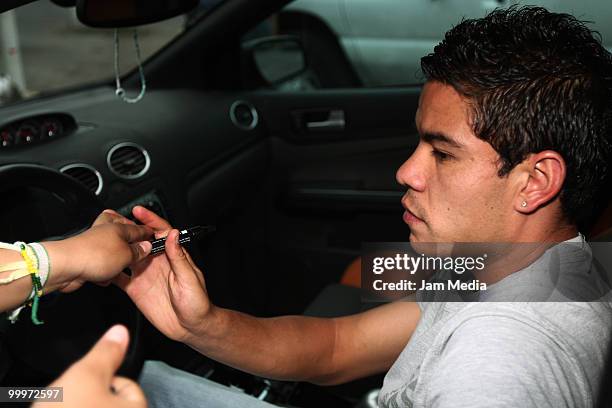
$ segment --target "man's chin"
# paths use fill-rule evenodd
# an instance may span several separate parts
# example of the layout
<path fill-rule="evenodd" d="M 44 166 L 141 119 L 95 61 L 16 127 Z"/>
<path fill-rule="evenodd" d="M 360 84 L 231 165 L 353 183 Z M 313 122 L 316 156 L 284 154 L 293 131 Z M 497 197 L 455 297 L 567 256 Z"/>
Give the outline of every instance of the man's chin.
<path fill-rule="evenodd" d="M 418 234 L 411 231 L 409 238 L 409 242 L 414 251 L 418 253 L 426 253 L 424 252 L 430 253 L 432 249 L 433 245 L 431 244 L 432 240 L 423 240 L 422 234 Z"/>
<path fill-rule="evenodd" d="M 450 241 L 441 241 L 440 239 L 427 235 L 416 233 L 411 231 L 409 238 L 410 245 L 415 252 L 429 256 L 447 256 L 451 254 L 454 247 L 454 243 Z"/>
<path fill-rule="evenodd" d="M 453 248 L 456 246 L 452 243 L 445 243 L 428 241 L 426 242 L 414 241 L 410 240 L 410 245 L 416 253 L 421 254 L 428 256 L 434 256 L 438 257 L 443 256 L 450 256 L 453 252 Z"/>
<path fill-rule="evenodd" d="M 411 230 L 410 233 L 409 237 L 409 241 L 411 244 L 424 243 L 428 243 L 437 242 L 437 240 L 429 235 L 422 232 L 414 231 L 416 230 Z"/>
<path fill-rule="evenodd" d="M 417 244 L 423 242 L 432 242 L 431 240 L 423 239 L 424 238 L 423 234 L 417 232 L 413 230 L 411 230 L 409 236 L 409 242 L 412 244 Z"/>

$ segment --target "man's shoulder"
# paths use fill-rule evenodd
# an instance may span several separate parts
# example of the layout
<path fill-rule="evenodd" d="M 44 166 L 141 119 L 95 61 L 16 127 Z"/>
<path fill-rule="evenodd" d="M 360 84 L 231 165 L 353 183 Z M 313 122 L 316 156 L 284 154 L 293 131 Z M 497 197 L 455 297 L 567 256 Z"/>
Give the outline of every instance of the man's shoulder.
<path fill-rule="evenodd" d="M 598 378 L 601 368 L 592 371 L 587 367 L 593 362 L 581 360 L 581 354 L 548 329 L 540 327 L 533 321 L 518 317 L 518 313 L 511 314 L 507 308 L 495 305 L 484 312 L 461 310 L 465 317 L 437 341 L 436 359 L 430 360 L 433 365 L 426 370 L 430 375 L 427 379 L 430 391 L 429 397 L 439 402 L 438 406 L 448 406 L 468 395 L 477 396 L 469 401 L 470 406 L 512 406 L 518 401 L 532 400 L 532 406 L 556 406 L 556 402 L 571 401 L 573 406 L 587 406 L 592 403 L 593 396 L 596 391 L 592 382 Z M 505 403 L 496 404 L 501 398 Z"/>
<path fill-rule="evenodd" d="M 533 325 L 543 331 L 571 331 L 575 329 L 584 330 L 590 328 L 606 331 L 605 329 L 612 329 L 612 304 L 604 302 L 473 302 L 475 303 L 464 304 L 460 307 L 454 307 L 453 313 L 447 324 L 458 326 L 470 320 L 486 318 L 494 322 L 498 321 L 506 324 L 525 325 Z M 437 306 L 448 309 L 453 309 L 448 306 Z"/>
<path fill-rule="evenodd" d="M 608 303 L 581 303 L 577 302 L 555 303 L 512 303 L 491 302 L 466 304 L 462 307 L 455 306 L 455 312 L 446 317 L 437 334 L 438 353 L 442 353 L 446 347 L 454 346 L 471 349 L 476 341 L 481 350 L 489 350 L 502 356 L 513 354 L 519 357 L 544 356 L 550 354 L 550 358 L 570 364 L 584 366 L 592 365 L 594 360 L 601 361 L 606 354 L 612 335 L 612 309 Z"/>
<path fill-rule="evenodd" d="M 519 382 L 531 376 L 535 382 L 537 377 L 548 371 L 550 376 L 556 377 L 562 372 L 573 379 L 574 384 L 585 391 L 589 388 L 593 391 L 594 384 L 601 373 L 612 331 L 612 315 L 610 305 L 605 303 L 474 303 L 462 308 L 446 322 L 438 336 L 440 372 L 452 373 L 453 369 L 464 370 L 467 364 L 479 368 L 481 375 L 506 373 L 506 380 L 511 381 L 507 373 L 521 374 L 513 377 Z"/>

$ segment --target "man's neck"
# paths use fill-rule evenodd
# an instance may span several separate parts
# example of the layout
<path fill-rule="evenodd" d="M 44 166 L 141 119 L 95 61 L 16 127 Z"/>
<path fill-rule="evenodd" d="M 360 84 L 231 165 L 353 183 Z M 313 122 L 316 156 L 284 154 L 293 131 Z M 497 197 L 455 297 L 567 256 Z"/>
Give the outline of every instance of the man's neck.
<path fill-rule="evenodd" d="M 576 225 L 566 222 L 559 221 L 555 222 L 534 222 L 533 221 L 517 226 L 517 229 L 511 242 L 562 242 L 576 237 L 579 233 Z"/>
<path fill-rule="evenodd" d="M 530 226 L 524 225 L 519 234 L 515 234 L 515 238 L 511 241 L 514 243 L 526 243 L 523 245 L 514 245 L 512 251 L 497 259 L 491 259 L 486 272 L 479 274 L 475 274 L 478 279 L 487 283 L 494 283 L 502 279 L 509 274 L 522 269 L 536 260 L 549 248 L 555 244 L 569 240 L 579 235 L 577 226 L 566 223 L 545 229 L 541 224 L 536 229 L 532 223 Z"/>

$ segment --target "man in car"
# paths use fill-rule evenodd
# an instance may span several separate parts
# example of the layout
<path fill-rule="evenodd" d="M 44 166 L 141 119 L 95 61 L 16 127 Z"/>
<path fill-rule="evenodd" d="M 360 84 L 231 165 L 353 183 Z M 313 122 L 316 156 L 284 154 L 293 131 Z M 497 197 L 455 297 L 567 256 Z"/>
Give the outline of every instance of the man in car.
<path fill-rule="evenodd" d="M 397 172 L 397 181 L 408 189 L 402 200 L 412 242 L 573 242 L 586 246 L 579 230 L 585 214 L 596 205 L 610 173 L 612 122 L 612 58 L 587 27 L 569 15 L 552 13 L 540 8 L 514 8 L 494 11 L 485 18 L 464 21 L 449 31 L 433 53 L 421 59 L 426 79 L 415 120 L 421 138 L 418 147 Z M 132 211 L 137 219 L 162 234 L 169 232 L 166 254 L 133 267 L 132 276 L 120 275 L 116 280 L 158 330 L 220 362 L 263 377 L 333 385 L 377 373 L 388 371 L 378 402 L 386 407 L 592 406 L 596 401 L 612 328 L 612 308 L 605 302 L 513 303 L 433 303 L 395 302 L 352 316 L 330 319 L 293 316 L 258 318 L 215 306 L 208 298 L 203 275 L 185 251 L 175 243 L 178 233 L 165 221 L 140 206 Z M 152 406 L 264 406 L 268 404 L 159 364 L 147 364 L 140 380 Z M 572 259 L 560 258 L 560 265 L 571 265 Z M 528 286 L 532 275 L 522 272 Z"/>

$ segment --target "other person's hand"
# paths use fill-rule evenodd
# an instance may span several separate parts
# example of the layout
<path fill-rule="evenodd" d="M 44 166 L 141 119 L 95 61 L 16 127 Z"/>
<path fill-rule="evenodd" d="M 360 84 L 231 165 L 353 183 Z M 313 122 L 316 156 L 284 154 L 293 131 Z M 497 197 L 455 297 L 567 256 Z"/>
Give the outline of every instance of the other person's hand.
<path fill-rule="evenodd" d="M 203 275 L 193 261 L 187 251 L 177 243 L 179 231 L 172 228 L 168 222 L 154 213 L 141 206 L 137 206 L 132 210 L 135 218 L 155 231 L 156 238 L 167 236 L 164 253 L 147 258 L 131 266 L 132 276 L 120 273 L 113 281 L 126 292 L 149 321 L 166 336 L 177 341 L 185 341 L 215 309 L 209 300 Z"/>
<path fill-rule="evenodd" d="M 53 387 L 63 387 L 63 402 L 62 407 L 73 408 L 89 407 L 94 408 L 142 408 L 147 406 L 145 396 L 139 385 L 129 379 L 114 375 L 124 358 L 129 342 L 129 333 L 125 327 L 118 325 L 112 327 L 94 346 L 88 354 L 68 368 L 59 378 L 48 386 Z M 35 403 L 32 408 L 42 408 L 48 406 L 48 403 Z"/>
<path fill-rule="evenodd" d="M 64 271 L 61 280 L 58 284 L 58 289 L 67 292 L 77 289 L 86 281 L 103 284 L 110 281 L 125 268 L 131 264 L 145 258 L 151 250 L 151 245 L 148 241 L 153 235 L 152 229 L 148 227 L 135 225 L 128 220 L 111 210 L 105 210 L 96 219 L 91 228 L 80 234 L 62 241 L 45 242 L 44 245 L 50 255 L 53 269 L 58 268 Z"/>

